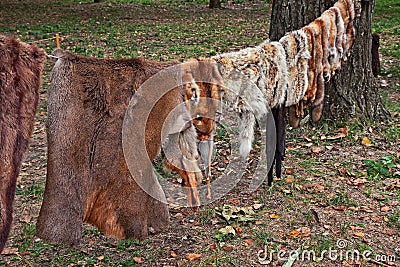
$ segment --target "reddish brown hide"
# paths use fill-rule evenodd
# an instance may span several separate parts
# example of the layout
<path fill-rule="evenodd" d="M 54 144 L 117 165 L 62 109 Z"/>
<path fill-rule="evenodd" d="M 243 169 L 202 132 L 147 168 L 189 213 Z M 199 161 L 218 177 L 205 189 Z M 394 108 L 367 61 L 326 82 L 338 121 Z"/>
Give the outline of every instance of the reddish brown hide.
<path fill-rule="evenodd" d="M 212 59 L 199 58 L 190 60 L 182 65 L 182 80 L 184 92 L 184 99 L 188 110 L 191 114 L 193 123 L 196 129 L 197 139 L 201 141 L 212 138 L 213 132 L 215 128 L 215 124 L 218 108 L 222 102 L 222 97 L 223 93 L 226 89 L 216 63 Z M 177 168 L 172 164 L 166 162 L 167 167 L 179 173 L 183 180 L 183 184 L 187 191 L 188 202 L 189 206 L 200 206 L 201 202 L 197 191 L 197 187 L 201 182 L 202 177 L 193 172 L 187 172 L 181 168 Z M 208 172 L 207 182 L 208 186 L 208 193 L 207 198 L 211 199 L 210 176 Z M 211 160 L 208 161 L 208 171 L 210 168 Z M 207 159 L 211 156 L 207 154 Z"/>
<path fill-rule="evenodd" d="M 14 198 L 17 178 L 20 168 L 23 155 L 28 145 L 28 142 L 33 129 L 33 124 L 38 103 L 41 71 L 46 58 L 44 51 L 34 46 L 20 42 L 0 35 L 0 252 L 3 249 L 9 233 L 12 221 L 12 205 Z"/>
<path fill-rule="evenodd" d="M 126 60 L 116 59 L 108 60 L 91 58 L 74 55 L 65 51 L 57 50 L 54 54 L 58 59 L 55 64 L 51 78 L 51 86 L 49 90 L 49 101 L 47 127 L 48 151 L 47 179 L 43 202 L 37 224 L 37 235 L 47 241 L 53 242 L 76 243 L 81 239 L 83 221 L 93 224 L 106 234 L 120 238 L 134 238 L 143 239 L 147 237 L 150 230 L 160 231 L 168 226 L 169 218 L 167 206 L 147 195 L 137 184 L 130 173 L 124 158 L 122 146 L 122 127 L 124 116 L 130 100 L 140 85 L 155 73 L 177 63 L 165 63 L 146 61 L 139 59 Z M 161 128 L 169 110 L 173 109 L 182 97 L 181 89 L 177 88 L 162 97 L 154 108 L 157 112 L 152 112 L 149 117 L 145 140 L 150 159 L 154 158 L 159 152 L 161 144 Z"/>

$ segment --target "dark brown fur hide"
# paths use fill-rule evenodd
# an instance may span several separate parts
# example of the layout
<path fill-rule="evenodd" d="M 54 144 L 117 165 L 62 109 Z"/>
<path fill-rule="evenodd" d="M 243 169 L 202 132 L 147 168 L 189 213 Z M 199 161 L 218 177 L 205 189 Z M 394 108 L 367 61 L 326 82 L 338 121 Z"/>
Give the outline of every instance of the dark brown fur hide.
<path fill-rule="evenodd" d="M 372 34 L 372 45 L 371 49 L 372 57 L 372 68 L 373 74 L 376 78 L 380 72 L 380 61 L 379 52 L 380 38 L 379 34 Z"/>
<path fill-rule="evenodd" d="M 60 58 L 55 64 L 51 78 L 51 86 L 49 90 L 49 100 L 47 127 L 48 147 L 48 159 L 46 189 L 37 225 L 37 235 L 47 241 L 53 242 L 76 243 L 81 239 L 83 221 L 93 224 L 106 234 L 122 238 L 146 238 L 151 227 L 158 232 L 168 226 L 169 218 L 167 206 L 149 196 L 136 184 L 125 162 L 122 146 L 122 127 L 124 116 L 131 98 L 140 85 L 147 79 L 159 71 L 177 63 L 165 63 L 146 61 L 140 59 L 124 60 L 117 59 L 109 60 L 77 56 L 65 51 L 56 50 L 54 55 Z M 181 88 L 172 90 L 158 101 L 151 113 L 147 122 L 145 138 L 149 158 L 153 159 L 158 154 L 161 144 L 161 130 L 169 109 L 173 109 L 182 98 Z"/>
<path fill-rule="evenodd" d="M 12 221 L 12 205 L 14 198 L 17 178 L 20 168 L 23 154 L 27 148 L 29 139 L 33 129 L 33 124 L 38 103 L 40 83 L 40 77 L 43 65 L 45 61 L 45 55 L 44 51 L 34 46 L 26 44 L 0 35 L 0 253 L 3 249 L 9 233 Z"/>

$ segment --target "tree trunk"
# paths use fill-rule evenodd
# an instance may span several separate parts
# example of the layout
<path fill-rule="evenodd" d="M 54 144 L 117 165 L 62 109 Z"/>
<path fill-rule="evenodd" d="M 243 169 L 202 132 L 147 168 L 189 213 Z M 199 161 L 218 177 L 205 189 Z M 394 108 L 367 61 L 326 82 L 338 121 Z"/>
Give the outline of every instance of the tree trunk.
<path fill-rule="evenodd" d="M 369 121 L 375 119 L 384 119 L 389 115 L 388 111 L 384 107 L 372 74 L 371 63 L 372 59 L 371 52 L 371 31 L 373 10 L 375 5 L 375 0 L 361 0 L 361 7 L 360 16 L 355 17 L 356 33 L 356 37 L 348 61 L 343 63 L 341 71 L 337 71 L 331 80 L 325 84 L 325 96 L 323 116 L 327 118 L 346 120 L 355 117 L 362 121 Z M 325 10 L 332 6 L 337 1 L 329 0 L 331 1 L 313 0 L 309 1 L 285 0 L 274 0 L 272 10 L 270 28 L 270 40 L 278 40 L 287 32 L 299 29 L 312 21 L 319 16 Z"/>
<path fill-rule="evenodd" d="M 49 242 L 78 243 L 82 233 L 82 222 L 86 221 L 96 226 L 105 234 L 122 238 L 146 239 L 151 227 L 155 231 L 159 231 L 167 227 L 169 220 L 167 205 L 151 197 L 137 184 L 127 166 L 122 145 L 122 128 L 125 112 L 134 93 L 143 82 L 157 72 L 175 63 L 167 63 L 149 62 L 137 59 L 129 60 L 106 60 L 77 56 L 64 51 L 57 50 L 53 55 L 58 58 L 53 69 L 49 91 L 47 128 L 48 150 L 47 172 L 45 193 L 36 228 L 38 236 Z M 161 145 L 161 130 L 164 113 L 160 112 L 148 119 L 152 130 L 147 136 L 151 142 L 145 142 L 154 145 L 147 147 L 152 161 Z M 180 91 L 171 98 L 160 100 L 161 108 L 166 106 L 171 109 L 175 99 L 180 99 Z M 150 179 L 151 161 L 148 165 L 139 167 L 145 179 Z M 130 140 L 133 150 L 136 144 L 145 141 L 141 140 Z M 160 188 L 153 186 L 159 194 L 164 195 Z M 143 119 L 141 114 L 135 114 L 134 118 Z M 153 185 L 159 182 L 154 181 Z"/>
<path fill-rule="evenodd" d="M 221 8 L 221 1 L 219 0 L 210 0 L 209 4 L 209 8 Z"/>

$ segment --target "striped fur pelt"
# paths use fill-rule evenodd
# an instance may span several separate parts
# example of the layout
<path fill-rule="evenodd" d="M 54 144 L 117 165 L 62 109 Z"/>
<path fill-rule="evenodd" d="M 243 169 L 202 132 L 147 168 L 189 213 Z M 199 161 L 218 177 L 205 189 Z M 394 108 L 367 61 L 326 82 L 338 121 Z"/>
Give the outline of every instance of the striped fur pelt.
<path fill-rule="evenodd" d="M 10 230 L 12 220 L 13 202 L 15 193 L 17 177 L 19 173 L 23 155 L 27 148 L 29 139 L 33 130 L 34 120 L 39 99 L 39 92 L 42 68 L 46 58 L 45 52 L 35 46 L 24 43 L 4 36 L 0 36 L 0 253 L 4 247 Z"/>

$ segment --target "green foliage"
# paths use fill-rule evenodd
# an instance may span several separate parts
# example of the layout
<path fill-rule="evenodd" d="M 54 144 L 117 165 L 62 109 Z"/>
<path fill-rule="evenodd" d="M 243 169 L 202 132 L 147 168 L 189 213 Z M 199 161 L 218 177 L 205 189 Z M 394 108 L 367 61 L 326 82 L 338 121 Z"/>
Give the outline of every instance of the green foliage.
<path fill-rule="evenodd" d="M 396 169 L 396 162 L 400 162 L 398 161 L 400 160 L 393 155 L 387 155 L 378 160 L 365 160 L 363 161 L 364 163 L 367 167 L 368 178 L 371 180 L 377 181 L 382 180 L 389 178 L 393 178 L 393 171 L 395 167 Z"/>
<path fill-rule="evenodd" d="M 338 192 L 332 197 L 328 199 L 327 200 L 327 204 L 333 206 L 344 206 L 348 207 L 349 206 L 353 206 L 357 207 L 358 205 L 357 201 L 349 197 L 347 192 Z"/>

